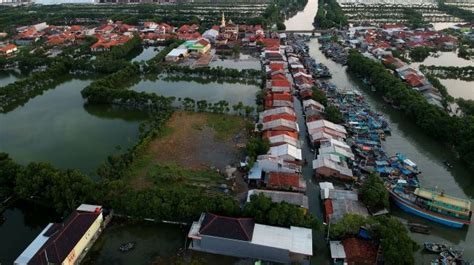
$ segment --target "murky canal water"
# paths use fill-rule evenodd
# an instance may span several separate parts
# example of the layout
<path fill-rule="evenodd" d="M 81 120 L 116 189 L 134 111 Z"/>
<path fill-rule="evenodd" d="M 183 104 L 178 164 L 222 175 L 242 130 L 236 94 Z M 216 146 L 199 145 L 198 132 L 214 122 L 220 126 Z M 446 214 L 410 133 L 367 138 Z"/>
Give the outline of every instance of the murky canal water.
<path fill-rule="evenodd" d="M 255 94 L 260 90 L 259 86 L 236 83 L 222 83 L 218 82 L 200 83 L 196 81 L 167 80 L 163 79 L 159 79 L 154 81 L 148 80 L 143 80 L 129 89 L 141 92 L 147 92 L 165 96 L 174 96 L 178 100 L 179 98 L 183 99 L 187 97 L 191 98 L 197 101 L 202 100 L 206 100 L 210 103 L 214 103 L 222 100 L 226 100 L 232 105 L 241 102 L 245 105 L 251 106 L 255 106 Z"/>
<path fill-rule="evenodd" d="M 351 77 L 342 66 L 328 59 L 320 52 L 317 40 L 312 40 L 310 44 L 310 55 L 318 61 L 328 66 L 333 76 L 331 81 L 339 87 L 344 88 L 354 88 L 360 91 L 366 96 L 369 103 L 375 110 L 386 116 L 392 129 L 392 133 L 383 144 L 386 151 L 389 155 L 401 152 L 418 164 L 423 173 L 419 179 L 424 187 L 437 187 L 450 194 L 474 201 L 474 179 L 471 174 L 459 160 L 455 158 L 453 153 L 448 150 L 444 144 L 427 137 L 410 121 L 397 111 L 385 105 L 368 90 L 361 89 L 362 83 Z M 411 233 L 411 237 L 420 244 L 426 241 L 435 241 L 444 242 L 461 247 L 465 249 L 465 259 L 474 261 L 474 228 L 470 227 L 458 230 L 435 224 L 402 212 L 394 207 L 391 212 L 396 216 L 406 220 L 430 225 L 433 229 L 430 236 Z M 416 256 L 417 264 L 428 264 L 435 257 L 420 250 Z M 454 169 L 448 170 L 443 164 L 446 159 L 454 165 Z"/>
<path fill-rule="evenodd" d="M 133 145 L 138 138 L 138 124 L 146 118 L 143 113 L 119 110 L 103 106 L 84 106 L 80 91 L 92 81 L 72 80 L 64 83 L 53 89 L 47 91 L 14 110 L 0 115 L 0 151 L 8 153 L 15 161 L 24 164 L 31 162 L 50 162 L 55 166 L 65 169 L 70 168 L 79 169 L 86 173 L 94 173 L 97 168 L 109 155 L 119 152 L 118 145 L 123 150 Z"/>
<path fill-rule="evenodd" d="M 288 18 L 285 22 L 286 30 L 311 30 L 315 27 L 313 27 L 313 22 L 318 9 L 318 0 L 308 0 L 308 2 L 303 11 L 298 12 L 294 17 Z"/>

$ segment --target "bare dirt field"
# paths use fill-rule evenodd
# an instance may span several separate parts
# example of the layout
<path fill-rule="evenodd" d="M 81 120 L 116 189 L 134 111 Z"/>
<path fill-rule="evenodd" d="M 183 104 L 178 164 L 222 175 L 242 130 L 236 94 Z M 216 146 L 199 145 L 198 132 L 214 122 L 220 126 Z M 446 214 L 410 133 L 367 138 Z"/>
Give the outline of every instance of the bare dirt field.
<path fill-rule="evenodd" d="M 151 169 L 157 165 L 176 165 L 186 169 L 199 171 L 200 170 L 218 169 L 223 171 L 227 165 L 234 165 L 239 161 L 239 157 L 246 142 L 245 124 L 245 120 L 240 117 L 207 113 L 198 113 L 176 112 L 168 122 L 167 127 L 163 136 L 156 139 L 151 142 L 149 148 L 141 159 L 135 163 L 133 172 L 132 185 L 137 188 L 141 188 L 151 185 L 150 181 L 147 177 Z"/>

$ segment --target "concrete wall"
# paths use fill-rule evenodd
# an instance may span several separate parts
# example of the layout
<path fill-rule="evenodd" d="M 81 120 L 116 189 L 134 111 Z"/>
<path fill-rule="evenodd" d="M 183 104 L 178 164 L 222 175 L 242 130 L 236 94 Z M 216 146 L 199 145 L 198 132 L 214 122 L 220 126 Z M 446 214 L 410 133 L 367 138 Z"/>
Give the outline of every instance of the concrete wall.
<path fill-rule="evenodd" d="M 237 257 L 261 259 L 271 261 L 285 263 L 290 263 L 290 255 L 288 250 L 280 249 L 252 244 L 250 242 L 206 236 L 202 236 L 202 240 L 193 240 L 193 244 L 192 249 L 195 250 L 219 254 Z"/>
<path fill-rule="evenodd" d="M 85 248 L 100 228 L 103 220 L 103 216 L 101 213 L 91 226 L 86 232 L 75 247 L 74 248 L 69 254 L 67 258 L 63 261 L 62 265 L 73 265 L 84 250 Z"/>

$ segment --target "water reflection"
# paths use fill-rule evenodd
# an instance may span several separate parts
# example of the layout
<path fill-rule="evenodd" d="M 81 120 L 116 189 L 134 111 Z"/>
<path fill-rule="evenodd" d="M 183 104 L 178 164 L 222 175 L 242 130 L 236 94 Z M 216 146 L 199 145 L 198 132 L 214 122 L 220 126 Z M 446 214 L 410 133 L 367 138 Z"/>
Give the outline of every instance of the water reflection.
<path fill-rule="evenodd" d="M 415 161 L 423 172 L 420 180 L 425 187 L 437 187 L 451 194 L 473 200 L 474 196 L 474 180 L 471 174 L 455 156 L 453 152 L 449 151 L 443 142 L 436 141 L 423 134 L 415 124 L 408 120 L 399 112 L 385 105 L 368 90 L 359 90 L 365 95 L 369 104 L 377 111 L 386 116 L 392 130 L 392 134 L 383 144 L 388 154 L 403 153 Z M 392 213 L 399 218 L 420 223 L 426 223 L 433 227 L 432 234 L 428 236 L 417 234 L 411 234 L 412 238 L 420 244 L 428 240 L 444 242 L 457 245 L 465 250 L 464 255 L 467 260 L 474 260 L 474 230 L 471 226 L 463 229 L 451 229 L 405 213 L 395 208 Z M 315 39 L 310 44 L 310 55 L 318 61 L 328 66 L 333 76 L 331 81 L 341 88 L 357 88 L 362 87 L 362 83 L 357 81 L 347 74 L 344 67 L 325 58 L 319 49 L 319 45 Z M 416 253 L 416 264 L 425 264 L 430 262 L 432 258 L 420 251 Z M 454 169 L 449 170 L 443 165 L 443 160 L 448 160 L 454 165 Z"/>
<path fill-rule="evenodd" d="M 142 80 L 136 85 L 130 88 L 131 89 L 140 92 L 144 92 L 155 93 L 159 95 L 176 97 L 176 99 L 189 97 L 197 101 L 202 100 L 207 100 L 207 102 L 212 103 L 222 100 L 226 100 L 232 105 L 241 102 L 245 105 L 251 106 L 255 106 L 255 95 L 260 89 L 258 86 L 254 85 L 235 83 L 225 83 L 211 82 L 204 84 L 194 81 L 184 81 L 177 79 L 159 79 L 154 81 L 148 80 Z"/>
<path fill-rule="evenodd" d="M 447 89 L 449 94 L 455 98 L 461 98 L 474 100 L 474 82 L 470 81 L 466 81 L 457 79 L 439 79 L 442 85 L 443 84 Z"/>
<path fill-rule="evenodd" d="M 0 225 L 0 238 L 2 243 L 0 249 L 0 264 L 13 264 L 14 260 L 18 257 L 25 247 L 29 245 L 39 232 L 43 230 L 46 225 L 51 222 L 57 221 L 60 219 L 50 209 L 37 205 L 33 205 L 26 202 L 19 202 L 6 210 L 2 215 L 5 219 L 4 223 Z"/>
<path fill-rule="evenodd" d="M 308 2 L 303 11 L 298 12 L 294 17 L 288 18 L 285 22 L 286 30 L 313 30 L 313 22 L 317 12 L 318 8 L 318 0 L 308 0 Z"/>
<path fill-rule="evenodd" d="M 14 71 L 0 71 L 0 87 L 6 86 L 7 85 L 13 83 L 23 77 L 24 76 Z"/>
<path fill-rule="evenodd" d="M 50 162 L 61 168 L 75 168 L 87 173 L 93 173 L 98 166 L 109 155 L 117 152 L 116 147 L 119 145 L 125 148 L 133 145 L 137 141 L 139 121 L 145 115 L 126 111 L 112 110 L 105 106 L 100 106 L 84 109 L 80 91 L 92 81 L 88 80 L 79 80 L 75 79 L 64 83 L 31 100 L 25 105 L 5 114 L 0 114 L 0 150 L 8 153 L 17 162 L 24 164 L 31 162 Z M 115 119 L 111 119 L 112 115 L 117 115 Z"/>

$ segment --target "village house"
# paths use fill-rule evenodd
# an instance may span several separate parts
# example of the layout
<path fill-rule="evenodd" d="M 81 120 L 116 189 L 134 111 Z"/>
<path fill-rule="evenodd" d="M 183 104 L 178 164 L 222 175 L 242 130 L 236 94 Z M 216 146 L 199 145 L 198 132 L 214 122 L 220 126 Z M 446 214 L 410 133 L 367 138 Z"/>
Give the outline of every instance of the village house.
<path fill-rule="evenodd" d="M 267 172 L 273 172 L 292 173 L 296 173 L 301 172 L 301 165 L 298 163 L 296 163 L 285 161 L 283 159 L 276 156 L 268 155 L 261 155 L 257 157 L 258 166 L 260 167 L 262 171 Z"/>
<path fill-rule="evenodd" d="M 377 264 L 377 257 L 378 247 L 372 242 L 359 238 L 353 237 L 344 239 L 341 243 L 341 241 L 330 241 L 330 247 L 331 257 L 335 265 L 336 264 L 345 264 L 349 265 L 366 264 Z"/>
<path fill-rule="evenodd" d="M 170 51 L 165 57 L 165 61 L 170 62 L 176 62 L 180 60 L 182 60 L 188 57 L 189 56 L 188 49 L 183 47 L 179 47 Z"/>
<path fill-rule="evenodd" d="M 20 255 L 15 261 L 13 265 L 28 265 L 55 264 L 72 265 L 77 263 L 78 258 L 82 255 L 86 248 L 90 248 L 101 231 L 104 219 L 102 206 L 82 204 L 62 223 L 50 223 L 42 231 Z"/>
<path fill-rule="evenodd" d="M 292 226 L 288 228 L 264 225 L 255 223 L 253 219 L 249 218 L 239 218 L 219 216 L 211 213 L 202 213 L 198 221 L 193 222 L 187 237 L 191 240 L 189 248 L 195 251 L 199 251 L 217 254 L 237 257 L 257 259 L 281 263 L 292 263 L 309 264 L 309 260 L 312 255 L 312 233 L 311 229 Z"/>
<path fill-rule="evenodd" d="M 347 181 L 351 181 L 355 180 L 352 170 L 349 168 L 347 163 L 344 158 L 341 158 L 340 156 L 332 154 L 319 154 L 315 160 L 313 160 L 313 168 L 316 173 L 316 177 L 336 178 L 337 179 Z"/>
<path fill-rule="evenodd" d="M 300 192 L 306 192 L 306 182 L 299 173 L 287 173 L 275 172 L 271 172 L 267 174 L 266 185 L 267 189 L 280 190 Z"/>
<path fill-rule="evenodd" d="M 297 148 L 298 147 L 288 144 L 284 144 L 282 145 L 270 147 L 269 154 L 273 156 L 279 157 L 285 161 L 301 161 L 302 159 L 302 153 L 301 149 Z"/>
<path fill-rule="evenodd" d="M 18 50 L 16 45 L 14 44 L 8 44 L 4 46 L 1 46 L 0 49 L 0 55 L 5 56 L 10 56 L 16 52 Z"/>
<path fill-rule="evenodd" d="M 270 146 L 276 146 L 284 144 L 289 144 L 299 148 L 300 147 L 300 143 L 298 139 L 298 133 L 289 131 L 266 131 L 263 136 L 263 138 L 268 140 L 270 144 Z"/>
<path fill-rule="evenodd" d="M 250 202 L 252 195 L 257 195 L 262 194 L 266 197 L 270 198 L 273 202 L 277 203 L 284 202 L 300 207 L 304 213 L 307 213 L 309 208 L 308 197 L 302 193 L 294 192 L 283 191 L 269 190 L 261 190 L 255 189 L 253 190 L 249 190 L 247 197 L 247 202 Z"/>

